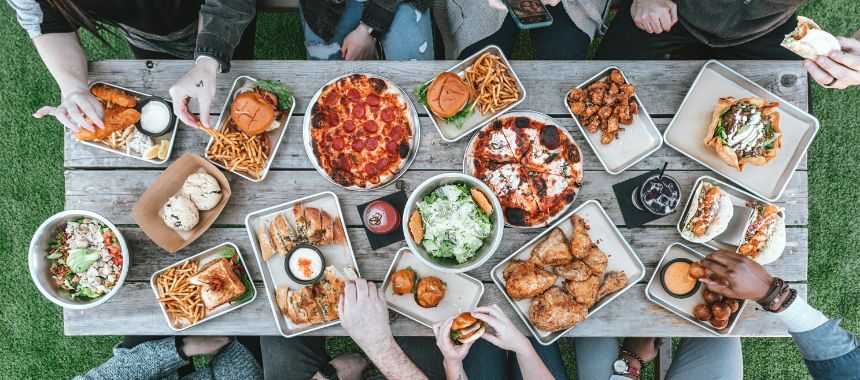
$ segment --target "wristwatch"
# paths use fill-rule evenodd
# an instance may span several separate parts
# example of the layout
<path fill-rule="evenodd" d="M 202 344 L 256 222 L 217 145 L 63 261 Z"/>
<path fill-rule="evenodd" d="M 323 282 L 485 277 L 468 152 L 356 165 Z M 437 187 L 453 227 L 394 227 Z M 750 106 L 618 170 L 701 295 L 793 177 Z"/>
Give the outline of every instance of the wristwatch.
<path fill-rule="evenodd" d="M 318 372 L 322 378 L 329 380 L 338 380 L 337 372 L 335 368 L 329 363 L 327 363 L 325 367 L 321 368 Z"/>
<path fill-rule="evenodd" d="M 622 379 L 626 380 L 630 377 L 620 376 L 621 375 L 633 375 L 637 379 L 640 377 L 641 371 L 638 369 L 630 367 L 629 362 L 623 358 L 618 358 L 613 364 L 613 369 L 616 374 L 610 377 L 610 380 Z"/>

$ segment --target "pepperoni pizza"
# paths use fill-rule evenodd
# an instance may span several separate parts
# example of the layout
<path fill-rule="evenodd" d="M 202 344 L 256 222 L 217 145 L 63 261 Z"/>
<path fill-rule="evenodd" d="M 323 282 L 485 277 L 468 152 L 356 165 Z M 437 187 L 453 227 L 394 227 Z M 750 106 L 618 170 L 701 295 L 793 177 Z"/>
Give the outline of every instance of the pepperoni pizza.
<path fill-rule="evenodd" d="M 414 150 L 415 127 L 411 118 L 410 105 L 399 88 L 381 78 L 360 74 L 352 74 L 340 78 L 323 87 L 306 117 L 310 119 L 310 146 L 312 150 L 312 158 L 331 180 L 345 188 L 372 189 L 386 184 L 408 165 L 410 153 Z"/>
<path fill-rule="evenodd" d="M 546 225 L 555 217 L 565 211 L 573 202 L 581 186 L 582 170 L 582 158 L 579 148 L 570 135 L 547 116 L 532 112 L 517 112 L 500 117 L 482 129 L 473 137 L 467 156 L 466 171 L 487 184 L 497 196 L 503 208 L 506 223 L 513 226 L 536 227 Z"/>

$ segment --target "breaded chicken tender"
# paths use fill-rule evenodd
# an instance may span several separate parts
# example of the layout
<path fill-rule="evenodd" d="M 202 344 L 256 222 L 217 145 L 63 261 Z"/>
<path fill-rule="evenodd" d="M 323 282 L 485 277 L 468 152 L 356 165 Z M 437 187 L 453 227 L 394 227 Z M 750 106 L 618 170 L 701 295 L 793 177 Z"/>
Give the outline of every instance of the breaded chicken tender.
<path fill-rule="evenodd" d="M 91 92 L 94 96 L 102 101 L 122 107 L 127 108 L 134 108 L 137 104 L 137 99 L 118 89 L 111 87 L 100 85 L 96 85 L 91 88 Z"/>

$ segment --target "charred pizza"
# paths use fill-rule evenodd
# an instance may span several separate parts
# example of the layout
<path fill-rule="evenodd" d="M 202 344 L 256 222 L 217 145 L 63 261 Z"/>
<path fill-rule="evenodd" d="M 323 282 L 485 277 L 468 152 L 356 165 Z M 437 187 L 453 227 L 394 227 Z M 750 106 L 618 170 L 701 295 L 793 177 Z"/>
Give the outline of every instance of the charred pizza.
<path fill-rule="evenodd" d="M 362 74 L 350 74 L 334 80 L 322 88 L 318 96 L 314 99 L 306 116 L 305 137 L 311 158 L 325 175 L 340 186 L 356 189 L 371 189 L 385 185 L 395 178 L 408 164 L 410 156 L 417 145 L 417 123 L 413 117 L 412 106 L 399 88 L 383 78 Z"/>
<path fill-rule="evenodd" d="M 485 182 L 496 194 L 503 208 L 506 223 L 513 226 L 534 227 L 547 225 L 553 218 L 562 213 L 572 204 L 581 186 L 582 168 L 581 152 L 569 133 L 547 116 L 536 112 L 514 112 L 502 116 L 480 130 L 473 138 L 469 146 L 466 160 L 466 172 Z"/>

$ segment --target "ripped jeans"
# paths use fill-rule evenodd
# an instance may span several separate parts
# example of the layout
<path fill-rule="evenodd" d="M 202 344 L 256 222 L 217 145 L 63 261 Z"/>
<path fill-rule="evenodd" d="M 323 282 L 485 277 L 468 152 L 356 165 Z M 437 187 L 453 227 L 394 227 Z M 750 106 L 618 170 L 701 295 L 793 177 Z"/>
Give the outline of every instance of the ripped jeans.
<path fill-rule="evenodd" d="M 429 9 L 422 13 L 410 5 L 401 2 L 388 31 L 382 38 L 381 43 L 387 60 L 403 61 L 412 60 L 433 60 L 434 53 L 431 22 Z M 331 41 L 327 42 L 313 32 L 308 26 L 302 13 L 302 24 L 308 60 L 338 60 L 343 59 L 341 51 L 342 43 L 346 36 L 359 26 L 366 1 L 352 0 L 346 0 L 347 6 L 337 24 L 335 34 Z"/>

